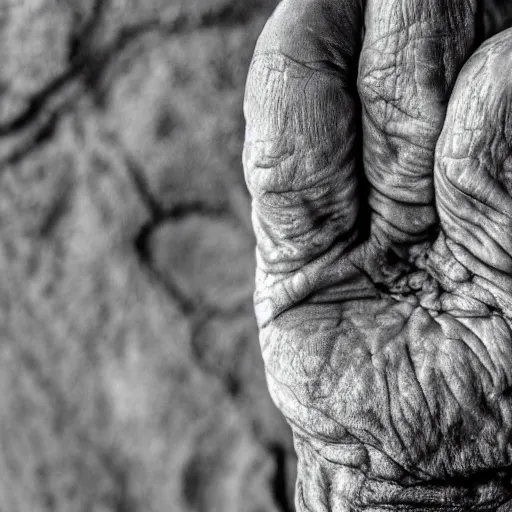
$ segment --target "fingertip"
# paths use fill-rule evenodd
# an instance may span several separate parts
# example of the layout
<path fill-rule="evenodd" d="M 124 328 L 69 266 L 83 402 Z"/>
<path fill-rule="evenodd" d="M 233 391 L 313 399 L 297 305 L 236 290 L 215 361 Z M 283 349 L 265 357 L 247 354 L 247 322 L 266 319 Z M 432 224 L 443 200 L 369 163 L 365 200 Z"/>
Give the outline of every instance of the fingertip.
<path fill-rule="evenodd" d="M 276 52 L 302 63 L 318 63 L 323 62 L 345 68 L 349 60 L 355 68 L 360 47 L 363 12 L 362 2 L 358 0 L 283 0 L 278 6 L 264 28 L 256 46 L 255 54 Z"/>

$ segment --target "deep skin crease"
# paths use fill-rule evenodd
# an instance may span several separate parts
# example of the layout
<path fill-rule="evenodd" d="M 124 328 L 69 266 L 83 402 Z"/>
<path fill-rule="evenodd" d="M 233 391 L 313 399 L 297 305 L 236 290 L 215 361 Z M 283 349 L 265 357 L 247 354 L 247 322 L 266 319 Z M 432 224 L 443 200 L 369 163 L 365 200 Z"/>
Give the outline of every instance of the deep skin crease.
<path fill-rule="evenodd" d="M 253 199 L 253 222 L 257 243 L 255 307 L 270 393 L 292 426 L 299 463 L 296 505 L 298 512 L 416 510 L 471 511 L 512 510 L 512 28 L 512 2 L 468 0 L 283 0 L 264 28 L 249 71 L 244 108 L 247 124 L 244 158 L 245 178 Z"/>

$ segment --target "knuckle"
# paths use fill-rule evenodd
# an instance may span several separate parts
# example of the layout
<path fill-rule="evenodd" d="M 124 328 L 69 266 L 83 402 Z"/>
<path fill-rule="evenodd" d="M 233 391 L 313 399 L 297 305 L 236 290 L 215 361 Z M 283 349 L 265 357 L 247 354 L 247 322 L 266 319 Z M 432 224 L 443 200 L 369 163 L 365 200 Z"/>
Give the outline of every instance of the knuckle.
<path fill-rule="evenodd" d="M 506 79 L 510 82 L 509 73 L 502 72 L 506 69 L 510 69 L 512 65 L 512 29 L 508 29 L 489 39 L 480 47 L 466 64 L 467 72 L 473 74 L 477 74 L 486 80 L 494 81 L 497 79 Z"/>

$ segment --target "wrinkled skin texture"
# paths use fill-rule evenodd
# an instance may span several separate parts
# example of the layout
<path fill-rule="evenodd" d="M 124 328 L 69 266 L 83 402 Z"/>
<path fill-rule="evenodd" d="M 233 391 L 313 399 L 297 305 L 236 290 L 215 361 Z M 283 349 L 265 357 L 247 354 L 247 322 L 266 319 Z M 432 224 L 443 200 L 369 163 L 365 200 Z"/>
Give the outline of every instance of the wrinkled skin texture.
<path fill-rule="evenodd" d="M 244 164 L 247 184 L 253 198 L 253 224 L 257 238 L 256 311 L 270 392 L 292 426 L 299 460 L 296 506 L 299 512 L 413 510 L 512 510 L 512 28 L 512 2 L 493 0 L 284 0 L 269 20 L 259 40 L 248 76 L 245 107 L 247 125 Z"/>

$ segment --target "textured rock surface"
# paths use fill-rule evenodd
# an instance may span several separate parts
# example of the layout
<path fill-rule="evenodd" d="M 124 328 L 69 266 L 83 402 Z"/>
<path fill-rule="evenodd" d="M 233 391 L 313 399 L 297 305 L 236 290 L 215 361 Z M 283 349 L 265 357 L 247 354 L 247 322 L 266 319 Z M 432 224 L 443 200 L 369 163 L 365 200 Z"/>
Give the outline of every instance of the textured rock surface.
<path fill-rule="evenodd" d="M 271 402 L 266 387 L 252 309 L 254 244 L 240 159 L 244 123 L 241 108 L 245 79 L 254 43 L 275 2 L 106 0 L 88 1 L 28 0 L 0 2 L 0 391 L 0 510 L 9 512 L 76 511 L 114 512 L 159 511 L 285 512 L 291 510 L 295 461 L 288 427 Z"/>

